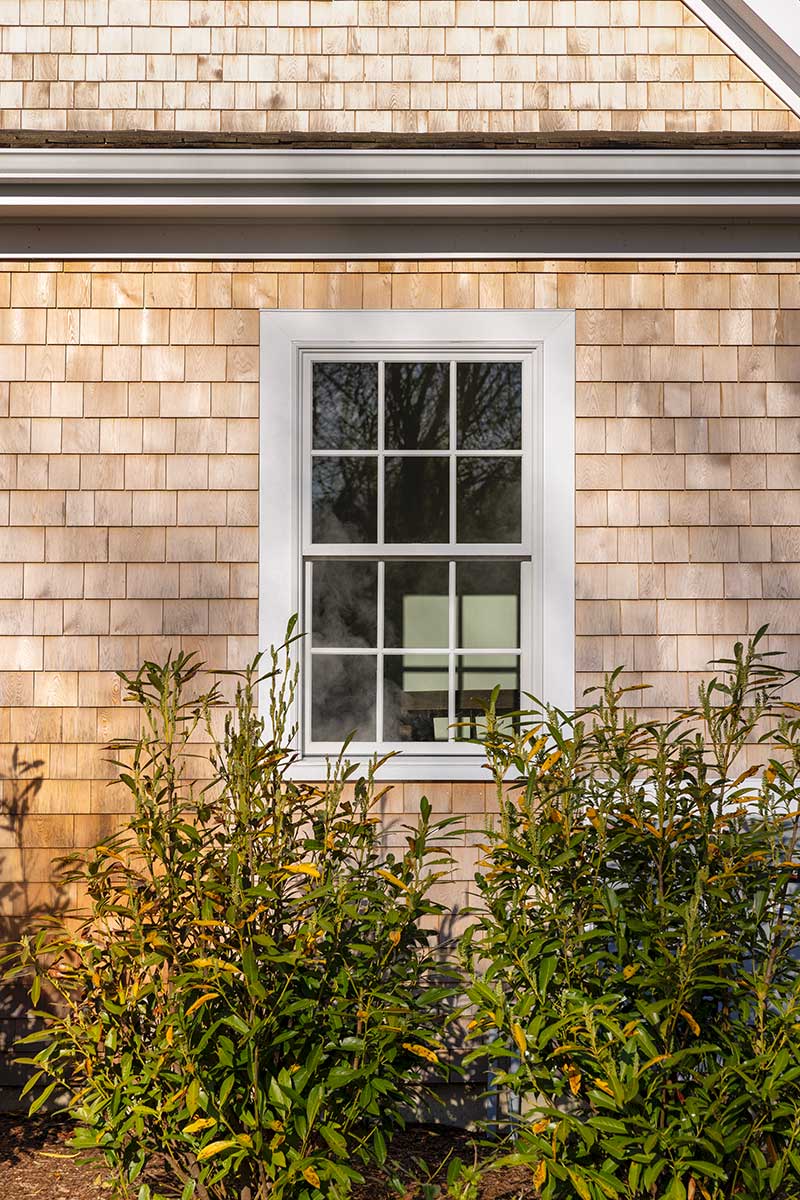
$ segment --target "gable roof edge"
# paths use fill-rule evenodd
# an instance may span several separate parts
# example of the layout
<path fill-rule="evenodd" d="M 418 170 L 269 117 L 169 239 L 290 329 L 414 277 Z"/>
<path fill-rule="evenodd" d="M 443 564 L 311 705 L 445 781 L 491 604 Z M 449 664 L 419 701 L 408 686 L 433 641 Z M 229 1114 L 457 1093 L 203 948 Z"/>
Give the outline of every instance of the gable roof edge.
<path fill-rule="evenodd" d="M 782 100 L 796 115 L 800 116 L 800 55 L 786 40 L 775 26 L 769 24 L 757 14 L 747 0 L 683 0 L 687 7 Z"/>

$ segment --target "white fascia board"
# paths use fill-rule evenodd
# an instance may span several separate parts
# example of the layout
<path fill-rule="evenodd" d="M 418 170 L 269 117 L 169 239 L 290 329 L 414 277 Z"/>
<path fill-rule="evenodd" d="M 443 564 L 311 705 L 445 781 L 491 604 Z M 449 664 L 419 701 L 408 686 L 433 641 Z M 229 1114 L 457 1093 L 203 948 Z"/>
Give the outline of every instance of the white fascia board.
<path fill-rule="evenodd" d="M 750 3 L 745 0 L 683 0 L 687 7 L 795 113 L 800 115 L 800 8 L 795 0 L 780 0 L 780 4 Z"/>
<path fill-rule="evenodd" d="M 0 150 L 0 220 L 114 217 L 147 221 L 161 217 L 226 220 L 240 215 L 275 220 L 384 218 L 498 220 L 578 213 L 581 218 L 663 214 L 684 217 L 701 214 L 792 216 L 800 215 L 800 150 L 549 150 L 531 151 L 497 150 L 96 150 Z"/>

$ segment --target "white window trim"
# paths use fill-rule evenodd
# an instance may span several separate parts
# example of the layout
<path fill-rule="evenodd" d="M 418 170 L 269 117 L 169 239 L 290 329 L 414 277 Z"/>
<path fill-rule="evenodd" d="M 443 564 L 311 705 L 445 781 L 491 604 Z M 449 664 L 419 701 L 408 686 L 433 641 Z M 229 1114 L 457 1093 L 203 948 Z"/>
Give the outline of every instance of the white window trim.
<path fill-rule="evenodd" d="M 262 650 L 282 642 L 288 616 L 300 609 L 301 525 L 301 361 L 305 352 L 321 350 L 436 350 L 445 345 L 454 352 L 537 352 L 539 376 L 534 394 L 539 403 L 532 504 L 536 524 L 533 533 L 535 561 L 540 564 L 530 610 L 533 646 L 538 650 L 529 689 L 545 700 L 567 710 L 574 706 L 574 609 L 575 315 L 573 311 L 477 310 L 361 311 L 278 310 L 261 312 L 260 345 L 260 463 L 259 639 Z M 411 749 L 391 759 L 381 771 L 382 778 L 404 780 L 486 780 L 481 755 L 452 752 L 445 753 L 417 755 Z M 324 756 L 300 757 L 293 772 L 296 778 L 317 779 L 325 776 Z"/>

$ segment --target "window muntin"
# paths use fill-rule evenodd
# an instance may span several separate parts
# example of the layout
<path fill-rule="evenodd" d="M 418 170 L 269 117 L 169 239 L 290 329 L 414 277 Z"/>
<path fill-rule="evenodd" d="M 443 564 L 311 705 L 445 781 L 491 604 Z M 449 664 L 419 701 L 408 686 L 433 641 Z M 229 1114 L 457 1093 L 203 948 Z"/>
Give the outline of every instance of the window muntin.
<path fill-rule="evenodd" d="M 302 356 L 302 592 L 306 634 L 303 680 L 304 748 L 308 754 L 331 754 L 357 728 L 351 751 L 361 753 L 394 748 L 439 754 L 480 752 L 463 741 L 478 732 L 482 702 L 498 683 L 500 711 L 519 708 L 521 691 L 530 688 L 528 621 L 522 619 L 532 594 L 534 352 L 501 353 L 489 346 L 485 350 L 452 354 L 410 349 L 389 353 L 308 353 Z"/>

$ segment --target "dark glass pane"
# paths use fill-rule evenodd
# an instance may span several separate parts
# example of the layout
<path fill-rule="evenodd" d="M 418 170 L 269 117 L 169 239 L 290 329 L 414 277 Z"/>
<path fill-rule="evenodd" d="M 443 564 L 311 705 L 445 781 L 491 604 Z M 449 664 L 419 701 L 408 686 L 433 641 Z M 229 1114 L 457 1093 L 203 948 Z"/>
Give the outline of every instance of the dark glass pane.
<path fill-rule="evenodd" d="M 517 458 L 464 457 L 457 461 L 457 539 L 459 543 L 518 543 L 521 539 L 521 460 Z"/>
<path fill-rule="evenodd" d="M 392 449 L 446 449 L 449 445 L 449 363 L 385 363 L 385 447 Z"/>
<path fill-rule="evenodd" d="M 521 449 L 521 417 L 522 409 L 521 364 L 517 363 L 459 363 L 457 367 L 457 444 L 459 449 Z"/>
<path fill-rule="evenodd" d="M 457 628 L 456 641 L 459 646 L 467 648 L 519 647 L 520 568 L 519 563 L 482 561 L 474 561 L 456 564 Z"/>
<path fill-rule="evenodd" d="M 377 458 L 322 457 L 314 459 L 312 465 L 312 540 L 317 543 L 374 543 L 377 539 Z"/>
<path fill-rule="evenodd" d="M 448 458 L 418 457 L 390 457 L 386 459 L 385 478 L 385 541 L 393 543 L 445 543 L 449 541 L 449 462 Z"/>
<path fill-rule="evenodd" d="M 311 703 L 312 740 L 341 743 L 355 731 L 355 741 L 375 741 L 375 720 L 377 659 L 374 655 L 312 654 Z"/>
<path fill-rule="evenodd" d="M 388 655 L 384 660 L 384 741 L 419 742 L 448 741 L 448 655 Z"/>
<path fill-rule="evenodd" d="M 385 645 L 391 647 L 409 647 L 447 648 L 449 644 L 449 604 L 448 600 L 449 570 L 446 562 L 390 562 L 385 565 Z"/>
<path fill-rule="evenodd" d="M 342 560 L 332 560 L 312 564 L 312 645 L 328 647 L 375 647 L 377 643 L 377 563 Z"/>
<path fill-rule="evenodd" d="M 485 706 L 489 701 L 493 688 L 499 684 L 501 689 L 496 702 L 496 713 L 501 714 L 519 711 L 520 704 L 519 657 L 511 655 L 464 655 L 456 657 L 455 700 L 456 720 L 459 724 L 455 735 L 460 738 L 480 736 L 485 727 Z"/>
<path fill-rule="evenodd" d="M 318 449 L 376 449 L 378 418 L 378 363 L 356 362 L 314 362 L 312 366 L 313 426 L 313 448 Z"/>

